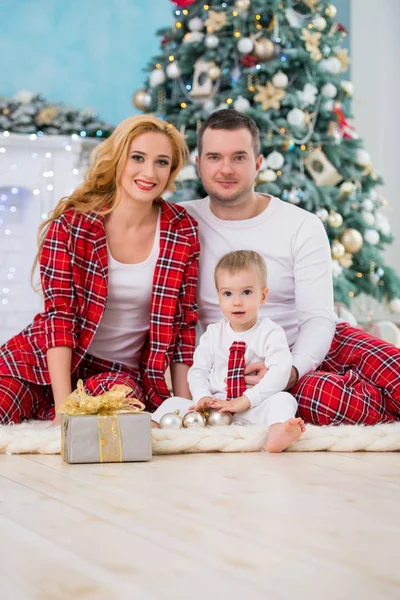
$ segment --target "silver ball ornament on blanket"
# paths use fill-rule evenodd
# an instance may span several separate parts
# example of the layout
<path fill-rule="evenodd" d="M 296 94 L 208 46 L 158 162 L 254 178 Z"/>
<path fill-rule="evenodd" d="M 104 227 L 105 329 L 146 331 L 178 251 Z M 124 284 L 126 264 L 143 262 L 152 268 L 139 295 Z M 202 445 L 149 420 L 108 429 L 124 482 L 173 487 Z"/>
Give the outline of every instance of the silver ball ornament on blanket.
<path fill-rule="evenodd" d="M 217 426 L 226 426 L 232 424 L 232 417 L 231 413 L 227 412 L 221 412 L 214 410 L 216 411 L 211 411 L 208 415 L 207 421 L 207 425 L 212 427 Z"/>
<path fill-rule="evenodd" d="M 159 424 L 161 428 L 178 429 L 182 429 L 182 418 L 178 409 L 173 413 L 168 413 L 164 415 L 160 420 Z"/>
<path fill-rule="evenodd" d="M 206 423 L 206 421 L 204 417 L 201 413 L 193 411 L 191 411 L 186 414 L 183 419 L 183 427 L 188 428 L 195 428 L 204 427 Z"/>

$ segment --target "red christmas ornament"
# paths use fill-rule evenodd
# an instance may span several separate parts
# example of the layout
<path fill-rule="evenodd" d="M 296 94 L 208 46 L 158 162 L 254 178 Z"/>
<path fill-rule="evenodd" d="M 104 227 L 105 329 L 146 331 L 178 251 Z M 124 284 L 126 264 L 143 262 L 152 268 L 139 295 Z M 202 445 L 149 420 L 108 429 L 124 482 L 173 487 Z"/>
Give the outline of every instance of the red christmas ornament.
<path fill-rule="evenodd" d="M 358 137 L 353 126 L 348 122 L 340 105 L 341 104 L 334 104 L 333 111 L 336 115 L 338 123 L 338 127 L 340 132 L 346 140 L 354 139 Z"/>
<path fill-rule="evenodd" d="M 163 47 L 167 44 L 172 41 L 172 38 L 170 36 L 166 35 L 165 34 L 162 38 L 161 42 L 161 46 Z"/>
<path fill-rule="evenodd" d="M 348 33 L 347 28 L 342 24 L 338 22 L 337 25 L 337 27 L 338 31 L 346 34 Z"/>
<path fill-rule="evenodd" d="M 246 68 L 250 68 L 256 66 L 254 65 L 258 64 L 259 60 L 258 58 L 252 55 L 248 54 L 245 54 L 241 57 L 240 61 Z"/>
<path fill-rule="evenodd" d="M 195 0 L 171 0 L 176 6 L 180 8 L 184 8 L 188 6 L 192 5 L 197 1 Z"/>

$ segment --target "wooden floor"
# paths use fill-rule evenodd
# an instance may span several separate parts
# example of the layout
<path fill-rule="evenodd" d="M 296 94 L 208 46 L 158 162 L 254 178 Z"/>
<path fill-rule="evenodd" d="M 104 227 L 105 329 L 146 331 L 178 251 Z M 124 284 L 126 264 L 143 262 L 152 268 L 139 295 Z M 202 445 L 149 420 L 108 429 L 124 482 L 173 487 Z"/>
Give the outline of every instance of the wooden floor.
<path fill-rule="evenodd" d="M 0 456 L 0 599 L 5 600 L 71 600 L 158 599 L 329 600 L 400 599 L 400 454 L 346 454 L 308 453 L 275 455 L 259 454 L 223 454 L 156 457 L 148 464 L 67 465 L 57 456 Z"/>

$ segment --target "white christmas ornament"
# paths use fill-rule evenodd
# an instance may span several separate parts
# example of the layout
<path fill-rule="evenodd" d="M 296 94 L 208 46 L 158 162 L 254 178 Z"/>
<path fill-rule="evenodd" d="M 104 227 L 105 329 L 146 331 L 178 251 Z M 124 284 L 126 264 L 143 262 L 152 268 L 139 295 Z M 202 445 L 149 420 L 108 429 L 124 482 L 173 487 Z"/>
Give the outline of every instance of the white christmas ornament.
<path fill-rule="evenodd" d="M 370 244 L 374 246 L 378 244 L 380 240 L 380 236 L 378 232 L 374 229 L 367 229 L 364 234 L 364 239 Z"/>
<path fill-rule="evenodd" d="M 30 104 L 34 98 L 34 94 L 31 92 L 27 90 L 21 90 L 13 96 L 13 99 L 17 102 L 18 102 L 22 104 Z"/>
<path fill-rule="evenodd" d="M 368 166 L 371 162 L 371 158 L 369 153 L 363 149 L 359 148 L 356 153 L 356 158 L 357 164 L 364 167 Z"/>
<path fill-rule="evenodd" d="M 154 69 L 150 74 L 149 81 L 150 87 L 154 88 L 162 84 L 166 81 L 166 77 L 165 72 L 161 69 Z"/>
<path fill-rule="evenodd" d="M 325 30 L 327 23 L 325 18 L 320 15 L 316 15 L 313 19 L 313 25 L 316 30 L 321 31 Z"/>
<path fill-rule="evenodd" d="M 244 112 L 250 108 L 250 104 L 249 100 L 241 96 L 239 96 L 235 101 L 233 105 L 235 109 L 236 110 L 240 112 Z"/>
<path fill-rule="evenodd" d="M 183 42 L 186 43 L 198 43 L 202 41 L 204 37 L 204 33 L 196 31 L 192 32 L 190 32 L 185 35 L 184 38 Z"/>
<path fill-rule="evenodd" d="M 305 112 L 298 108 L 293 108 L 288 112 L 287 116 L 287 120 L 290 125 L 298 127 L 303 127 L 305 124 Z"/>
<path fill-rule="evenodd" d="M 322 59 L 319 63 L 322 71 L 327 72 L 331 74 L 339 74 L 341 70 L 341 63 L 339 59 L 335 57 L 330 57 L 326 59 Z"/>
<path fill-rule="evenodd" d="M 286 88 L 288 84 L 288 77 L 284 72 L 280 71 L 273 76 L 272 80 L 272 84 L 277 88 Z"/>
<path fill-rule="evenodd" d="M 324 208 L 320 209 L 318 209 L 315 214 L 322 222 L 326 222 L 329 216 L 329 215 L 328 211 Z"/>
<path fill-rule="evenodd" d="M 332 260 L 332 271 L 333 277 L 338 277 L 342 274 L 343 270 L 343 267 L 341 266 L 337 260 Z"/>
<path fill-rule="evenodd" d="M 342 183 L 339 189 L 340 189 L 341 194 L 348 195 L 349 195 L 355 191 L 356 190 L 356 186 L 353 182 L 347 181 L 346 181 Z"/>
<path fill-rule="evenodd" d="M 304 20 L 304 16 L 299 13 L 292 8 L 287 8 L 285 12 L 285 15 L 288 22 L 291 27 L 295 28 L 299 28 L 303 26 Z"/>
<path fill-rule="evenodd" d="M 288 196 L 288 198 L 289 202 L 295 205 L 297 205 L 300 203 L 300 199 L 298 195 L 298 191 L 296 188 L 292 188 L 289 193 Z"/>
<path fill-rule="evenodd" d="M 362 217 L 366 224 L 371 227 L 375 224 L 375 218 L 374 216 L 371 212 L 365 211 L 362 212 Z"/>
<path fill-rule="evenodd" d="M 334 107 L 334 100 L 330 99 L 326 101 L 324 105 L 324 110 L 328 112 L 332 112 Z"/>
<path fill-rule="evenodd" d="M 304 108 L 315 103 L 316 97 L 318 93 L 318 88 L 310 83 L 306 83 L 302 91 L 300 90 L 297 91 L 297 95 L 300 99 Z"/>
<path fill-rule="evenodd" d="M 332 99 L 336 97 L 337 93 L 337 89 L 335 85 L 329 82 L 322 87 L 321 92 L 324 97 Z"/>
<path fill-rule="evenodd" d="M 177 62 L 173 60 L 166 68 L 166 72 L 167 76 L 171 79 L 177 79 L 180 75 L 181 73 Z"/>
<path fill-rule="evenodd" d="M 388 217 L 380 212 L 375 213 L 375 225 L 376 227 L 383 235 L 388 236 L 391 234 L 391 228 Z"/>
<path fill-rule="evenodd" d="M 366 211 L 370 212 L 373 211 L 374 207 L 374 204 L 372 200 L 368 198 L 363 201 L 362 205 L 365 210 Z"/>
<path fill-rule="evenodd" d="M 275 171 L 271 169 L 267 169 L 259 172 L 258 178 L 260 181 L 265 182 L 267 183 L 276 181 L 277 177 L 277 175 Z"/>
<path fill-rule="evenodd" d="M 249 38 L 244 37 L 239 40 L 239 41 L 237 45 L 239 52 L 246 54 L 250 53 L 253 49 L 254 48 L 254 44 L 253 40 Z"/>
<path fill-rule="evenodd" d="M 354 92 L 354 86 L 352 82 L 347 80 L 343 80 L 342 82 L 341 80 L 341 87 L 345 93 L 347 95 L 351 97 L 353 96 Z"/>
<path fill-rule="evenodd" d="M 190 31 L 201 31 L 204 27 L 204 22 L 201 18 L 197 17 L 193 17 L 195 18 L 190 19 L 188 23 L 188 28 L 189 26 Z"/>
<path fill-rule="evenodd" d="M 215 35 L 209 34 L 211 35 L 206 35 L 204 42 L 207 48 L 212 49 L 216 48 L 219 44 L 219 40 L 217 36 Z"/>
<path fill-rule="evenodd" d="M 284 163 L 284 156 L 280 153 L 276 151 L 273 151 L 267 158 L 267 163 L 270 168 L 276 170 L 280 170 Z"/>
<path fill-rule="evenodd" d="M 393 298 L 389 303 L 389 305 L 390 311 L 396 313 L 400 313 L 400 298 Z"/>

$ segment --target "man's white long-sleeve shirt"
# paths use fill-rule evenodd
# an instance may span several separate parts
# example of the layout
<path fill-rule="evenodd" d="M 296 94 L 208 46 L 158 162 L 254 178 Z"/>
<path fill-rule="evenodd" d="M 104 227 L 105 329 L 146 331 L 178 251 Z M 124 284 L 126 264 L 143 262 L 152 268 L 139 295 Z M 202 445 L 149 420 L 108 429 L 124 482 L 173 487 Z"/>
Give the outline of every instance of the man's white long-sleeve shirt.
<path fill-rule="evenodd" d="M 194 353 L 194 362 L 188 373 L 188 381 L 193 400 L 197 403 L 202 397 L 212 397 L 220 399 L 226 399 L 226 381 L 230 346 L 236 341 L 242 341 L 246 343 L 245 360 L 246 364 L 264 361 L 269 370 L 257 385 L 244 392 L 253 407 L 275 394 L 284 390 L 289 379 L 292 363 L 292 359 L 284 330 L 269 319 L 259 319 L 250 330 L 243 332 L 235 332 L 227 319 L 218 322 L 208 326 L 206 331 L 201 337 L 199 344 Z"/>
<path fill-rule="evenodd" d="M 300 377 L 314 370 L 321 364 L 329 350 L 335 331 L 335 314 L 333 308 L 333 293 L 330 246 L 325 230 L 317 216 L 272 196 L 266 209 L 258 216 L 245 220 L 223 220 L 216 217 L 210 209 L 210 201 L 208 196 L 204 199 L 181 203 L 198 222 L 201 247 L 198 298 L 200 321 L 203 327 L 220 320 L 223 316 L 218 303 L 213 274 L 216 263 L 225 253 L 241 249 L 258 251 L 267 262 L 269 293 L 267 303 L 260 307 L 260 318 L 267 317 L 284 329 L 292 354 L 293 364 L 298 370 Z"/>

